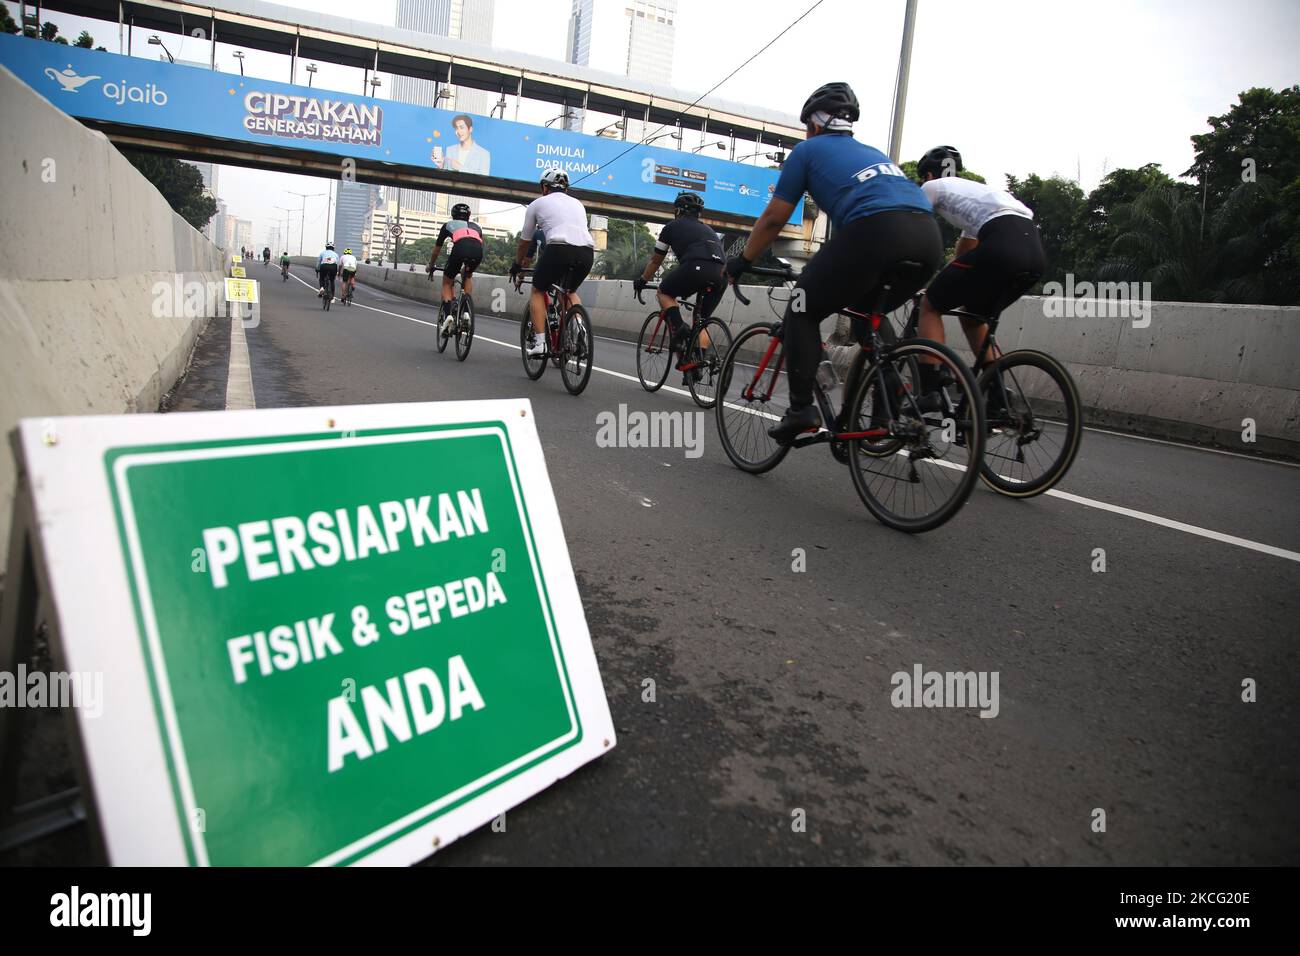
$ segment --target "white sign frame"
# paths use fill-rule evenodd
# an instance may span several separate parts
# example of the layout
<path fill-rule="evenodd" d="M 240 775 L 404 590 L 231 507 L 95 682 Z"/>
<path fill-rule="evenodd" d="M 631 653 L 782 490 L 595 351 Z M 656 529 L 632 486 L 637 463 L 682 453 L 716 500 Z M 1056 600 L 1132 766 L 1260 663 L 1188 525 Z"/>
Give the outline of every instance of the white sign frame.
<path fill-rule="evenodd" d="M 579 742 L 356 861 L 364 865 L 403 865 L 419 861 L 522 802 L 614 747 L 616 737 L 529 400 L 498 400 L 21 420 L 16 435 L 38 539 L 32 545 L 56 620 L 54 658 L 67 671 L 103 673 L 103 714 L 95 718 L 78 709 L 73 714 L 89 790 L 86 796 L 110 863 L 117 865 L 186 865 L 186 835 L 180 831 L 166 755 L 167 732 L 157 718 L 104 461 L 106 451 L 124 446 L 173 444 L 500 421 L 505 425 L 541 571 L 544 577 L 583 735 Z"/>

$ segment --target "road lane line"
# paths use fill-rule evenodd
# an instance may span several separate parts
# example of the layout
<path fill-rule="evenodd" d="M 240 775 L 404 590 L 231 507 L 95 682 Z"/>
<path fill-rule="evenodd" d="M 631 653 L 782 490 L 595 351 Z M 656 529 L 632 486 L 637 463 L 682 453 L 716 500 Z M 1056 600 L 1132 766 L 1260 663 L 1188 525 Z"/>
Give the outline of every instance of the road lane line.
<path fill-rule="evenodd" d="M 1300 553 L 1167 518 L 1054 489 L 1050 489 L 1043 494 L 1087 507 L 1110 512 L 1186 533 L 1280 558 L 1300 562 Z M 437 323 L 408 316 L 358 303 L 354 301 L 354 306 L 436 328 Z M 593 371 L 640 384 L 638 377 L 594 366 Z M 476 332 L 474 338 L 510 349 L 519 349 L 518 343 L 510 343 L 480 335 Z M 661 390 L 689 397 L 689 391 L 665 385 Z M 726 406 L 764 417 L 775 417 L 733 405 L 728 402 Z M 934 464 L 964 470 L 964 466 L 935 460 Z M 492 314 L 491 318 L 500 318 Z"/>

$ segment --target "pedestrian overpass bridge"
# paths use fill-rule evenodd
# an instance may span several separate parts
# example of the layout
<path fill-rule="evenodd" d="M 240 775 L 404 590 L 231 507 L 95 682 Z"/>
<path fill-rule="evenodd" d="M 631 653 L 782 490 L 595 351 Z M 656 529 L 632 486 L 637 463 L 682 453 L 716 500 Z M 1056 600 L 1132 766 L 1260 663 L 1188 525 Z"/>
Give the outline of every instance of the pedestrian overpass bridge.
<path fill-rule="evenodd" d="M 735 160 L 737 153 L 777 159 L 804 136 L 796 117 L 567 64 L 457 40 L 245 0 L 225 0 L 220 8 L 157 0 L 57 0 L 41 8 L 118 23 L 120 50 L 129 50 L 135 29 L 206 39 L 213 70 L 6 37 L 0 38 L 0 61 L 59 108 L 106 134 L 115 144 L 205 161 L 501 200 L 532 201 L 541 169 L 556 164 L 569 170 L 575 193 L 592 212 L 624 218 L 660 220 L 672 217 L 672 200 L 681 189 L 699 190 L 709 210 L 705 218 L 718 228 L 747 228 L 767 204 L 778 170 Z M 361 88 L 378 72 L 498 93 L 491 116 L 472 116 L 472 142 L 458 140 L 454 112 L 302 85 L 299 81 L 303 58 L 362 69 Z M 284 55 L 286 83 L 215 71 L 216 41 Z M 578 108 L 621 136 L 598 136 L 518 122 L 519 105 L 526 100 L 559 104 L 562 116 Z M 627 140 L 631 124 L 665 127 L 674 149 Z M 791 245 L 812 241 L 813 227 L 799 209 L 782 236 Z M 688 140 L 724 142 L 731 159 L 714 159 L 683 148 Z"/>

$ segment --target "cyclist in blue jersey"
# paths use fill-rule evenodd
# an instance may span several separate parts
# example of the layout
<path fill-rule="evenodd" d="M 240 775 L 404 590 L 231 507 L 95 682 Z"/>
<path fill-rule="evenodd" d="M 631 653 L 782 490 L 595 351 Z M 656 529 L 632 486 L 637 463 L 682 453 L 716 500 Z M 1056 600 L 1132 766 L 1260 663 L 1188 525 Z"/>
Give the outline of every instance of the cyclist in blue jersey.
<path fill-rule="evenodd" d="M 727 274 L 734 283 L 778 236 L 806 191 L 829 217 L 834 228 L 832 236 L 805 266 L 784 316 L 782 333 L 788 366 L 790 406 L 782 421 L 768 431 L 776 441 L 788 444 L 802 431 L 817 428 L 821 420 L 813 401 L 813 385 L 821 354 L 820 323 L 844 307 L 868 311 L 875 306 L 882 276 L 903 259 L 921 263 L 928 277 L 942 263 L 943 247 L 940 231 L 924 193 L 883 153 L 852 138 L 852 125 L 860 115 L 858 100 L 848 84 L 834 81 L 817 89 L 804 104 L 800 117 L 808 138 L 793 149 L 786 160 L 771 200 L 752 230 L 743 252 L 727 261 Z M 917 290 L 904 282 L 891 289 L 883 310 L 890 311 L 906 302 Z"/>

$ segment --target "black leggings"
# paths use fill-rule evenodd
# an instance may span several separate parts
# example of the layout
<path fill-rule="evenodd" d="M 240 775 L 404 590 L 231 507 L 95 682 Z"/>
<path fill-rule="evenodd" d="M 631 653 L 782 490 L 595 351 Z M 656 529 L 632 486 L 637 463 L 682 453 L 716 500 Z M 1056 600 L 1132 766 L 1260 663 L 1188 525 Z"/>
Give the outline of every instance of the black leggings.
<path fill-rule="evenodd" d="M 801 408 L 812 404 L 814 377 L 823 352 L 819 324 L 832 314 L 846 308 L 869 313 L 877 308 L 886 313 L 905 303 L 942 263 L 943 249 L 941 234 L 933 215 L 917 211 L 893 210 L 852 221 L 839 228 L 805 267 L 784 316 L 784 340 L 787 362 L 791 408 Z M 881 277 L 903 259 L 922 263 L 913 281 L 895 285 L 883 305 L 877 301 Z"/>

